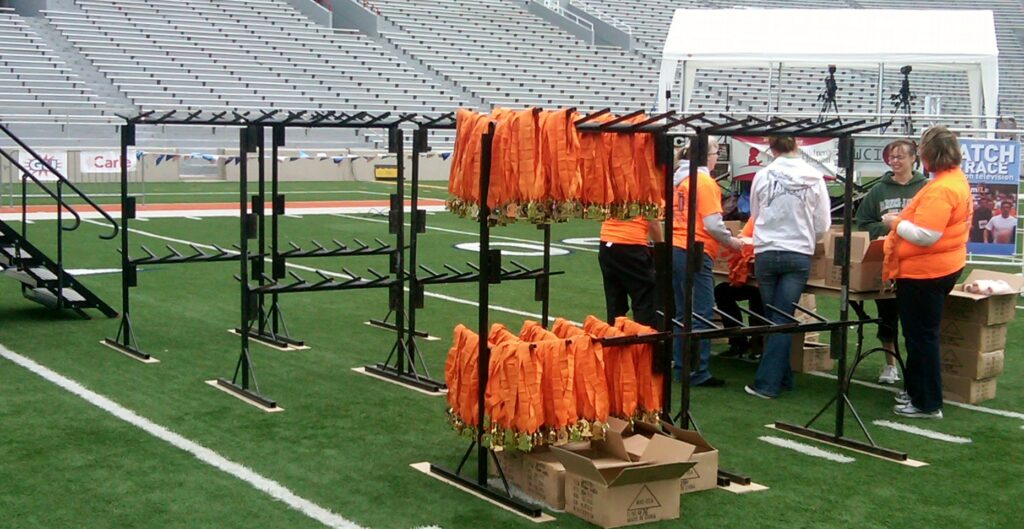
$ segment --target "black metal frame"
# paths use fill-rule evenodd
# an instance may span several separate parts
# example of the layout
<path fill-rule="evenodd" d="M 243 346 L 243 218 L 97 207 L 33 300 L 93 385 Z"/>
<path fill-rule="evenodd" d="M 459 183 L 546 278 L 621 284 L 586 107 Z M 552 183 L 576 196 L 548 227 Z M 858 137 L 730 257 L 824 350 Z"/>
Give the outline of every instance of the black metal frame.
<path fill-rule="evenodd" d="M 76 186 L 62 173 L 15 134 L 5 124 L 0 124 L 0 132 L 28 154 L 56 179 L 56 193 L 52 190 L 20 163 L 18 159 L 4 149 L 0 149 L 0 155 L 10 163 L 21 174 L 21 229 L 20 233 L 0 221 L 0 237 L 10 239 L 13 244 L 13 253 L 5 257 L 13 267 L 34 280 L 37 286 L 50 291 L 55 297 L 55 309 L 60 310 L 67 308 L 86 319 L 91 318 L 84 309 L 95 308 L 109 318 L 117 317 L 117 312 L 105 302 L 64 270 L 64 232 L 76 231 L 80 226 L 82 219 L 76 209 L 65 201 L 64 188 L 68 188 L 112 225 L 112 232 L 108 235 L 100 235 L 101 239 L 109 240 L 115 238 L 120 228 L 115 219 Z M 57 203 L 56 242 L 56 261 L 51 260 L 46 254 L 29 242 L 27 213 L 28 207 L 27 185 L 29 179 Z M 65 287 L 72 289 L 84 298 L 84 302 L 65 302 Z M 54 270 L 55 280 L 38 274 L 31 268 L 39 265 Z M 69 226 L 64 224 L 64 211 L 71 214 L 73 221 Z M 23 282 L 21 289 L 24 296 L 29 297 L 30 287 Z"/>
<path fill-rule="evenodd" d="M 490 353 L 487 338 L 489 330 L 489 293 L 491 285 L 513 280 L 532 280 L 536 282 L 535 299 L 542 304 L 542 326 L 549 326 L 549 278 L 562 273 L 550 271 L 550 225 L 537 226 L 544 231 L 544 265 L 538 269 L 531 269 L 511 260 L 517 269 L 507 269 L 501 266 L 501 249 L 490 250 L 490 209 L 487 205 L 490 185 L 492 150 L 495 125 L 492 121 L 483 137 L 480 186 L 480 205 L 478 217 L 480 246 L 478 265 L 467 263 L 473 272 L 464 272 L 445 264 L 446 272 L 438 273 L 423 265 L 418 267 L 430 276 L 420 278 L 414 270 L 410 270 L 410 294 L 422 309 L 423 286 L 429 284 L 478 283 L 478 331 L 480 336 L 478 366 L 478 409 L 479 425 L 474 439 L 454 472 L 436 464 L 429 465 L 431 472 L 530 517 L 538 517 L 542 514 L 539 508 L 523 502 L 512 495 L 500 464 L 492 451 L 484 445 L 485 392 L 487 384 Z M 450 114 L 419 125 L 413 152 L 426 152 L 428 130 L 432 128 L 453 129 L 454 121 L 441 125 L 442 121 L 450 120 Z M 488 458 L 492 459 L 505 490 L 497 490 L 487 485 Z M 475 447 L 477 454 L 476 480 L 465 477 L 461 473 Z M 413 214 L 422 220 L 414 223 L 413 234 L 425 231 L 425 214 Z M 414 165 L 413 212 L 417 203 L 418 167 Z M 411 261 L 415 263 L 415 239 L 413 239 Z M 414 311 L 410 320 L 410 328 L 415 328 Z M 414 336 L 409 334 L 410 343 L 415 344 Z M 418 162 L 418 156 L 414 156 L 414 164 Z M 414 300 L 409 307 L 417 307 Z"/>
<path fill-rule="evenodd" d="M 302 342 L 289 337 L 278 300 L 280 294 L 376 288 L 389 288 L 391 307 L 401 313 L 402 303 L 404 233 L 401 193 L 391 195 L 392 216 L 390 230 L 398 240 L 393 246 L 377 239 L 374 247 L 356 239 L 352 248 L 334 239 L 332 248 L 313 241 L 313 249 L 305 249 L 289 241 L 290 248 L 282 251 L 279 242 L 279 216 L 286 213 L 285 196 L 278 192 L 278 149 L 285 144 L 286 128 L 375 128 L 388 130 L 390 151 L 398 155 L 398 190 L 404 186 L 402 152 L 404 140 L 400 126 L 413 119 L 413 115 L 371 114 L 364 112 L 351 114 L 332 111 L 274 111 L 251 112 L 153 111 L 126 118 L 122 131 L 121 155 L 126 159 L 128 145 L 134 145 L 136 127 L 140 125 L 182 125 L 239 128 L 239 210 L 239 243 L 233 251 L 214 246 L 216 253 L 207 253 L 194 245 L 192 255 L 184 255 L 169 245 L 170 255 L 161 257 L 144 247 L 145 258 L 129 259 L 127 220 L 135 217 L 135 198 L 128 196 L 126 168 L 122 163 L 122 205 L 125 225 L 122 234 L 122 299 L 124 316 L 116 338 L 108 338 L 105 343 L 128 354 L 148 360 L 150 356 L 139 349 L 129 315 L 129 289 L 137 285 L 137 265 L 240 261 L 240 273 L 234 277 L 240 282 L 241 321 L 235 332 L 241 337 L 241 351 L 232 380 L 217 379 L 218 385 L 266 408 L 277 408 L 275 402 L 261 395 L 253 372 L 249 346 L 250 339 L 281 347 L 299 346 Z M 285 270 L 289 259 L 370 255 L 390 255 L 390 277 L 368 268 L 371 277 L 362 277 L 342 267 L 346 277 L 320 270 L 315 271 L 320 279 L 311 282 Z M 270 240 L 268 249 L 266 219 L 266 131 L 269 127 L 272 143 Z M 249 153 L 258 153 L 258 193 L 249 197 Z M 249 240 L 256 240 L 257 251 L 251 251 Z M 272 266 L 268 276 L 265 260 L 270 258 Z M 278 281 L 289 276 L 294 280 L 287 284 Z M 266 309 L 265 298 L 271 296 L 270 310 Z"/>

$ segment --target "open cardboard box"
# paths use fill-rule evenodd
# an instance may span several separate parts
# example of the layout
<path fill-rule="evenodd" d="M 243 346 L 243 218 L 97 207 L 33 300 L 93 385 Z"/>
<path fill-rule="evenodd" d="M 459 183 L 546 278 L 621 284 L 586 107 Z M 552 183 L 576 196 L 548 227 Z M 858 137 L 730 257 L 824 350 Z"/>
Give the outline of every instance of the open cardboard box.
<path fill-rule="evenodd" d="M 851 235 L 849 287 L 852 292 L 869 292 L 882 290 L 882 270 L 884 258 L 884 239 L 872 240 L 867 232 L 853 232 Z M 826 286 L 841 287 L 842 267 L 831 263 L 825 282 Z M 832 250 L 828 259 L 834 263 L 835 255 L 834 245 L 841 236 L 834 236 L 826 250 L 831 246 Z"/>
<path fill-rule="evenodd" d="M 626 447 L 631 456 L 642 453 L 654 436 L 667 436 L 693 447 L 689 460 L 697 464 L 680 479 L 680 492 L 684 494 L 717 488 L 717 479 L 719 464 L 719 451 L 697 432 L 679 428 L 662 420 L 659 426 L 638 422 L 634 423 L 632 427 L 633 435 L 625 438 Z"/>
<path fill-rule="evenodd" d="M 977 323 L 984 325 L 996 325 L 1012 321 L 1015 317 L 1015 313 L 1018 296 L 1024 284 L 1024 277 L 1012 274 L 991 271 L 987 270 L 976 269 L 971 271 L 964 283 L 957 284 L 945 301 L 943 317 L 947 319 Z M 969 293 L 964 291 L 964 285 L 977 280 L 1001 280 L 1009 284 L 1015 293 L 996 295 L 985 295 Z"/>
<path fill-rule="evenodd" d="M 604 440 L 592 442 L 587 448 L 570 450 L 552 446 L 552 452 L 565 468 L 565 511 L 602 527 L 612 528 L 678 518 L 680 513 L 679 479 L 697 464 L 689 461 L 696 447 L 665 436 L 653 436 L 638 456 L 631 456 L 627 450 L 623 434 L 624 428 L 619 425 L 609 429 Z"/>

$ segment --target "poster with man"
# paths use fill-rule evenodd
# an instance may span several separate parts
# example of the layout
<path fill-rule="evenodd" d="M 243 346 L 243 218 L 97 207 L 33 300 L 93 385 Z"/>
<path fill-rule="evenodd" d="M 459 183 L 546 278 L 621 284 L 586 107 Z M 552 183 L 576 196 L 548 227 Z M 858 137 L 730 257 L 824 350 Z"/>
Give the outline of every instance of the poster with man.
<path fill-rule="evenodd" d="M 960 138 L 963 159 L 962 166 L 970 185 L 974 202 L 974 208 L 969 235 L 968 252 L 978 255 L 1014 255 L 1016 250 L 1016 240 L 1018 229 L 1018 196 L 1021 171 L 1021 144 L 1015 141 Z"/>

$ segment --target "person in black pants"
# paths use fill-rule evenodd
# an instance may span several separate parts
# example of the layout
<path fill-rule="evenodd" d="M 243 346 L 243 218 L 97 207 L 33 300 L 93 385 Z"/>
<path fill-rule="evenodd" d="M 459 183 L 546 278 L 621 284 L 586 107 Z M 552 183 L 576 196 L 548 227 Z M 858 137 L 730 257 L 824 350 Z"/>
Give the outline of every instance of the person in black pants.
<path fill-rule="evenodd" d="M 939 339 L 944 300 L 954 286 L 966 263 L 972 203 L 969 184 L 961 166 L 962 157 L 959 143 L 954 133 L 942 126 L 935 126 L 925 132 L 920 143 L 920 156 L 926 170 L 934 174 L 933 179 L 921 189 L 912 201 L 899 215 L 885 214 L 881 220 L 891 229 L 885 243 L 884 279 L 896 281 L 896 299 L 907 352 L 904 393 L 898 395 L 894 413 L 904 417 L 941 419 L 943 402 Z"/>
<path fill-rule="evenodd" d="M 655 271 L 653 257 L 648 241 L 661 242 L 663 238 L 661 224 L 638 217 L 630 220 L 609 219 L 602 224 L 598 261 L 602 272 L 608 323 L 613 324 L 616 317 L 627 315 L 631 301 L 634 321 L 652 327 L 656 326 L 655 301 Z"/>
<path fill-rule="evenodd" d="M 738 304 L 741 301 L 748 301 L 750 310 L 757 314 L 764 314 L 759 288 L 750 285 L 734 286 L 727 282 L 721 282 L 714 288 L 715 305 L 723 312 L 739 321 L 743 321 L 743 315 Z M 744 336 L 729 337 L 729 350 L 718 355 L 722 357 L 741 357 L 750 352 L 750 359 L 755 359 L 759 356 L 763 346 L 763 336 L 757 336 L 750 339 Z M 738 326 L 728 319 L 722 318 L 723 326 L 728 328 Z M 753 325 L 761 325 L 751 316 L 749 323 Z"/>

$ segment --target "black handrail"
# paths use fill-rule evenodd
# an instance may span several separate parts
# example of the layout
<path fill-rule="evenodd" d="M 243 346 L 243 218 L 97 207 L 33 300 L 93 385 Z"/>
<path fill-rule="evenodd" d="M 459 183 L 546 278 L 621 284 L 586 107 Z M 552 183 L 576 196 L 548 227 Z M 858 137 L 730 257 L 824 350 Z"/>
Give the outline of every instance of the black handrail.
<path fill-rule="evenodd" d="M 109 222 L 112 224 L 112 232 L 109 236 L 100 235 L 100 239 L 110 240 L 116 237 L 120 228 L 115 219 L 78 188 L 68 179 L 35 151 L 14 134 L 4 124 L 0 123 L 0 131 L 12 140 L 22 149 L 33 157 L 62 183 L 72 189 L 76 194 Z M 122 160 L 122 163 L 127 163 L 127 160 Z"/>
<path fill-rule="evenodd" d="M 53 192 L 15 158 L 5 150 L 0 149 L 0 154 L 15 166 L 26 177 L 32 180 L 52 198 L 58 202 L 58 207 L 68 211 L 74 216 L 74 223 L 71 227 L 66 227 L 62 224 L 59 226 L 65 231 L 75 231 L 80 225 L 82 220 L 80 214 L 70 205 L 63 201 L 63 199 Z M 23 210 L 27 207 L 27 203 L 23 200 L 22 206 Z"/>

